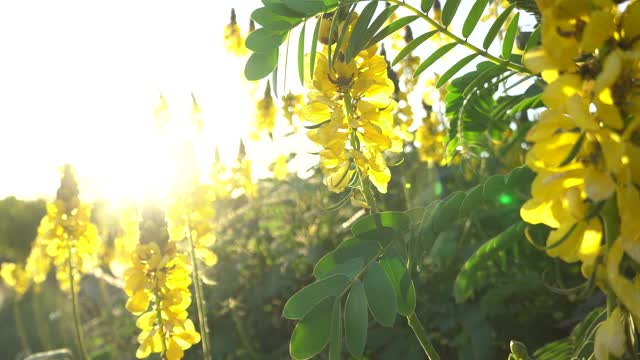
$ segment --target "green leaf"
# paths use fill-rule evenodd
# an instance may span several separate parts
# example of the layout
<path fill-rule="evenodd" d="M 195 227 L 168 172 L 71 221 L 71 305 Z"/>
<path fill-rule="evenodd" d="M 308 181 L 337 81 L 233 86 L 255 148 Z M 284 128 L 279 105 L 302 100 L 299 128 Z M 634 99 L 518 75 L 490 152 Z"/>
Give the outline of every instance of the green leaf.
<path fill-rule="evenodd" d="M 434 30 L 426 33 L 414 39 L 404 47 L 392 61 L 392 65 L 396 65 L 400 61 L 405 58 L 408 54 L 431 37 L 439 31 Z"/>
<path fill-rule="evenodd" d="M 304 41 L 305 36 L 306 20 L 303 24 L 299 37 L 298 46 L 298 52 L 297 56 L 298 66 L 298 71 L 299 79 L 302 85 L 304 86 Z"/>
<path fill-rule="evenodd" d="M 297 360 L 302 359 L 308 359 L 314 356 L 323 350 L 329 341 L 332 322 L 332 312 L 335 301 L 335 297 L 328 297 L 315 306 L 296 326 L 291 336 L 289 352 L 292 358 Z"/>
<path fill-rule="evenodd" d="M 463 25 L 462 34 L 464 38 L 468 38 L 472 33 L 480 19 L 488 3 L 488 0 L 476 0 L 476 1 L 470 10 L 468 15 Z"/>
<path fill-rule="evenodd" d="M 382 267 L 379 263 L 374 261 L 369 264 L 367 272 L 364 278 L 364 287 L 370 312 L 376 321 L 383 326 L 393 326 L 398 311 L 398 307 L 394 288 L 391 281 Z"/>
<path fill-rule="evenodd" d="M 502 46 L 502 57 L 508 60 L 511 56 L 516 36 L 518 31 L 519 13 L 516 13 L 510 23 L 505 34 Z"/>
<path fill-rule="evenodd" d="M 347 46 L 344 63 L 349 63 L 363 48 L 364 43 L 367 39 L 366 37 L 367 31 L 366 31 L 377 7 L 378 1 L 372 1 L 364 7 L 353 28 L 349 42 Z"/>
<path fill-rule="evenodd" d="M 381 41 L 385 38 L 390 35 L 407 25 L 419 18 L 417 15 L 403 17 L 395 21 L 384 28 L 374 36 L 371 39 L 364 48 L 365 49 Z"/>
<path fill-rule="evenodd" d="M 349 28 L 348 26 L 343 26 L 336 42 L 335 49 L 341 49 L 346 34 Z M 349 24 L 353 15 L 355 11 L 356 4 L 353 4 L 350 8 L 345 19 L 344 23 Z M 334 64 L 340 51 L 336 50 L 332 55 L 330 60 L 330 68 L 333 68 L 333 64 Z"/>
<path fill-rule="evenodd" d="M 378 31 L 397 9 L 399 5 L 393 5 L 384 8 L 377 17 L 373 21 L 367 29 L 366 39 L 370 38 Z M 370 40 L 367 44 L 371 44 Z M 367 48 L 369 45 L 364 47 Z"/>
<path fill-rule="evenodd" d="M 350 279 L 346 276 L 338 274 L 317 281 L 296 292 L 286 303 L 283 310 L 283 316 L 288 319 L 301 319 L 318 304 L 326 298 L 339 295 L 350 283 Z"/>
<path fill-rule="evenodd" d="M 429 256 L 434 264 L 437 266 L 444 266 L 455 256 L 457 252 L 459 239 L 461 234 L 461 226 L 457 225 L 449 227 L 438 235 L 430 252 Z"/>
<path fill-rule="evenodd" d="M 416 293 L 413 281 L 402 257 L 393 250 L 388 250 L 384 255 L 380 261 L 380 263 L 391 282 L 395 291 L 398 309 L 399 313 L 404 316 L 409 316 L 414 312 L 416 304 Z"/>
<path fill-rule="evenodd" d="M 469 298 L 477 287 L 475 280 L 486 276 L 486 272 L 482 268 L 491 265 L 491 260 L 487 259 L 493 255 L 500 252 L 511 245 L 520 238 L 524 238 L 524 232 L 525 222 L 519 221 L 484 244 L 467 260 L 457 276 L 454 286 L 454 295 L 457 302 L 462 302 Z M 525 244 L 528 248 L 532 248 L 529 244 Z"/>
<path fill-rule="evenodd" d="M 477 88 L 502 74 L 508 69 L 500 65 L 488 62 L 484 62 L 480 64 L 488 65 L 488 66 L 481 68 L 479 63 L 477 67 L 480 71 L 476 71 L 472 79 L 464 89 L 462 94 L 463 98 L 467 98 L 473 91 L 477 90 Z"/>
<path fill-rule="evenodd" d="M 320 0 L 306 0 L 302 1 L 298 0 L 282 0 L 282 3 L 289 8 L 296 12 L 304 14 L 307 16 L 312 16 L 329 10 L 324 1 Z"/>
<path fill-rule="evenodd" d="M 335 250 L 322 257 L 316 264 L 314 268 L 313 274 L 318 280 L 334 274 L 341 274 L 352 277 L 353 271 L 359 272 L 363 266 L 377 255 L 380 247 L 377 242 L 363 239 L 358 237 L 354 237 L 346 240 L 339 245 Z"/>
<path fill-rule="evenodd" d="M 525 47 L 524 52 L 525 53 L 537 45 L 540 39 L 540 28 L 538 25 L 531 34 L 529 38 Z"/>
<path fill-rule="evenodd" d="M 278 49 L 276 48 L 270 52 L 264 53 L 252 53 L 246 63 L 244 73 L 247 80 L 254 81 L 259 80 L 265 77 L 271 73 L 277 65 L 278 59 Z"/>
<path fill-rule="evenodd" d="M 438 88 L 442 86 L 452 77 L 457 73 L 465 66 L 480 54 L 474 53 L 462 59 L 455 64 L 442 75 L 436 84 Z"/>
<path fill-rule="evenodd" d="M 265 7 L 256 9 L 252 12 L 251 17 L 255 22 L 263 27 L 273 31 L 282 30 L 286 31 L 292 29 L 302 21 L 302 19 L 284 16 L 277 14 L 270 9 Z"/>
<path fill-rule="evenodd" d="M 316 22 L 316 26 L 315 26 L 311 42 L 310 63 L 310 78 L 314 77 L 315 64 L 316 52 L 318 42 L 319 32 L 320 26 L 323 19 L 321 16 Z"/>
<path fill-rule="evenodd" d="M 500 30 L 510 14 L 514 7 L 515 3 L 510 4 L 496 19 L 488 31 L 483 42 L 483 47 L 486 51 L 495 39 Z"/>
<path fill-rule="evenodd" d="M 336 298 L 334 303 L 333 308 L 331 319 L 331 327 L 329 344 L 330 348 L 329 353 L 329 360 L 341 360 L 342 344 L 343 335 L 342 312 L 342 304 L 340 298 Z"/>
<path fill-rule="evenodd" d="M 367 299 L 365 295 L 365 291 L 361 282 L 357 279 L 353 285 L 346 301 L 344 318 L 345 324 L 345 334 L 346 346 L 351 355 L 358 359 L 362 357 L 366 343 L 368 324 Z"/>
<path fill-rule="evenodd" d="M 485 200 L 493 200 L 497 198 L 505 189 L 506 184 L 504 175 L 493 175 L 486 180 L 483 189 L 483 196 Z"/>
<path fill-rule="evenodd" d="M 516 189 L 524 187 L 529 187 L 535 176 L 535 172 L 533 172 L 528 166 L 524 165 L 514 169 L 510 172 L 506 178 L 507 187 L 512 189 Z"/>
<path fill-rule="evenodd" d="M 412 76 L 417 77 L 431 65 L 436 61 L 443 56 L 457 45 L 457 43 L 450 43 L 441 47 L 436 50 L 419 65 Z"/>
<path fill-rule="evenodd" d="M 262 0 L 263 4 L 270 10 L 274 13 L 283 16 L 293 18 L 304 18 L 305 16 L 303 13 L 297 12 L 291 9 L 283 4 L 282 0 Z"/>
<path fill-rule="evenodd" d="M 286 31 L 272 31 L 264 28 L 260 28 L 255 30 L 250 33 L 245 42 L 246 47 L 251 50 L 255 52 L 267 53 L 273 50 L 278 48 L 284 41 L 286 37 L 287 33 Z"/>
<path fill-rule="evenodd" d="M 431 221 L 434 233 L 438 234 L 450 225 L 454 221 L 458 218 L 461 205 L 466 196 L 465 192 L 459 191 L 453 193 L 443 200 L 439 206 L 435 209 L 431 219 Z"/>
<path fill-rule="evenodd" d="M 461 0 L 447 0 L 442 10 L 441 20 L 444 26 L 446 27 L 450 24 L 454 17 L 461 2 Z"/>
<path fill-rule="evenodd" d="M 425 14 L 429 12 L 433 5 L 435 0 L 421 0 L 421 9 Z"/>
<path fill-rule="evenodd" d="M 397 211 L 387 211 L 385 212 L 381 212 L 368 215 L 356 221 L 352 226 L 351 231 L 356 236 L 377 230 L 381 227 L 387 228 L 391 228 L 400 232 L 405 232 L 409 229 L 410 223 L 410 218 L 406 213 Z"/>
<path fill-rule="evenodd" d="M 481 205 L 483 201 L 483 188 L 484 190 L 483 184 L 479 184 L 466 192 L 466 196 L 461 205 L 460 210 L 460 214 L 459 212 L 460 217 L 465 217 L 469 215 Z"/>

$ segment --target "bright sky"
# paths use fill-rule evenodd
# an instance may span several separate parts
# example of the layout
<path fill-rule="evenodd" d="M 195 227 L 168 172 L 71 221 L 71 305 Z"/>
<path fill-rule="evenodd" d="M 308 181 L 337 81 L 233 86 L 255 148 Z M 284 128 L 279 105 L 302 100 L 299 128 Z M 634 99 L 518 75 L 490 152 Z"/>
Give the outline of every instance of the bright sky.
<path fill-rule="evenodd" d="M 239 135 L 248 129 L 252 108 L 247 106 L 247 84 L 240 81 L 244 62 L 223 52 L 223 29 L 228 22 L 231 7 L 236 7 L 239 22 L 246 32 L 250 10 L 259 6 L 259 1 L 107 1 L 27 1 L 0 1 L 0 155 L 1 166 L 0 197 L 15 195 L 19 197 L 52 196 L 59 184 L 58 167 L 66 162 L 74 164 L 83 190 L 124 196 L 139 190 L 142 184 L 136 171 L 144 161 L 137 150 L 145 144 L 140 138 L 148 134 L 153 122 L 153 111 L 162 92 L 166 96 L 173 121 L 188 121 L 191 113 L 191 92 L 195 94 L 200 105 L 205 123 L 204 137 L 220 145 L 225 157 L 233 157 L 237 151 Z"/>
<path fill-rule="evenodd" d="M 144 151 L 150 147 L 154 111 L 162 92 L 168 102 L 173 122 L 189 122 L 191 111 L 191 93 L 195 94 L 202 111 L 205 126 L 200 145 L 208 157 L 200 161 L 210 162 L 214 144 L 219 144 L 224 161 L 229 162 L 236 156 L 239 138 L 246 136 L 253 118 L 254 103 L 249 96 L 250 86 L 241 78 L 245 60 L 226 54 L 223 48 L 223 32 L 232 7 L 236 8 L 239 24 L 245 33 L 251 11 L 261 5 L 259 0 L 225 1 L 197 0 L 169 1 L 149 1 L 26 0 L 0 2 L 0 152 L 0 198 L 10 195 L 26 198 L 54 196 L 59 183 L 59 167 L 66 162 L 74 165 L 83 193 L 89 197 L 136 198 L 148 187 L 166 182 L 166 175 L 150 170 Z M 247 144 L 249 153 L 265 166 L 273 156 L 268 144 Z M 459 29 L 470 4 L 463 4 L 452 26 Z M 412 26 L 416 36 L 426 31 L 426 27 L 417 20 Z M 485 31 L 471 37 L 473 42 L 480 43 Z M 296 70 L 289 72 L 289 82 L 297 82 Z M 261 83 L 258 94 L 264 91 Z"/>

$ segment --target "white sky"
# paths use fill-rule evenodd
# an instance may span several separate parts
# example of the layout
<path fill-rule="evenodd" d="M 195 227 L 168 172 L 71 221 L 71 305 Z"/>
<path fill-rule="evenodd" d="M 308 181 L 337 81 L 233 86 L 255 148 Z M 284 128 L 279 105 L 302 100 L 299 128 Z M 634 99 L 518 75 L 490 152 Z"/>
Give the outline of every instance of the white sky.
<path fill-rule="evenodd" d="M 139 136 L 148 132 L 153 122 L 153 112 L 161 92 L 167 97 L 173 120 L 189 120 L 192 91 L 201 107 L 206 126 L 205 135 L 223 148 L 233 148 L 222 155 L 236 154 L 240 132 L 247 129 L 251 114 L 245 85 L 240 80 L 244 62 L 226 54 L 222 48 L 223 29 L 228 22 L 231 7 L 237 7 L 239 23 L 246 32 L 250 10 L 258 6 L 259 1 L 68 1 L 26 1 L 0 1 L 0 158 L 2 169 L 0 177 L 0 198 L 12 194 L 22 197 L 51 196 L 59 184 L 57 168 L 67 161 L 74 165 L 85 189 L 103 193 L 126 186 L 130 179 L 114 172 L 119 169 L 134 170 L 139 166 L 136 149 L 140 147 Z"/>
<path fill-rule="evenodd" d="M 123 197 L 134 197 L 163 175 L 145 170 L 142 147 L 148 145 L 154 109 L 162 92 L 168 101 L 173 121 L 189 121 L 191 110 L 191 92 L 195 94 L 201 108 L 205 124 L 202 146 L 210 156 L 214 144 L 219 144 L 224 160 L 229 161 L 236 156 L 239 137 L 245 137 L 253 118 L 254 103 L 248 95 L 249 85 L 241 80 L 245 60 L 226 54 L 223 49 L 223 32 L 232 7 L 236 8 L 239 24 L 245 33 L 251 11 L 261 5 L 259 0 L 217 1 L 206 0 L 154 1 L 23 0 L 19 1 L 0 1 L 0 177 L 0 198 L 10 195 L 26 198 L 53 196 L 59 184 L 59 167 L 66 162 L 74 165 L 84 194 Z M 273 152 L 268 151 L 269 144 L 248 145 L 250 154 L 267 163 Z M 463 4 L 451 27 L 460 29 L 469 4 Z M 418 20 L 412 24 L 415 37 L 427 30 Z M 485 30 L 471 36 L 472 43 L 481 43 Z M 289 83 L 298 84 L 296 70 L 289 72 Z M 295 46 L 291 46 L 290 65 L 295 65 Z M 297 42 L 297 34 L 293 34 L 292 45 Z M 261 83 L 258 94 L 264 91 Z"/>

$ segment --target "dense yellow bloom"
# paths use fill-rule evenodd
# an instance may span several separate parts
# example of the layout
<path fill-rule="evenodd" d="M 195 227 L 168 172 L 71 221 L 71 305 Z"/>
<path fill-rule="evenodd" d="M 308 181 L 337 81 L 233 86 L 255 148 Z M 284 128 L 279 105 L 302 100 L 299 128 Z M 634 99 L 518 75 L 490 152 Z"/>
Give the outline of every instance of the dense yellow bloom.
<path fill-rule="evenodd" d="M 246 54 L 247 50 L 244 44 L 244 40 L 241 33 L 239 26 L 237 23 L 235 11 L 233 8 L 231 11 L 230 23 L 225 26 L 224 33 L 224 44 L 227 51 L 232 54 L 236 56 L 242 56 Z"/>
<path fill-rule="evenodd" d="M 402 140 L 394 133 L 393 122 L 393 110 L 395 106 L 393 99 L 394 86 L 387 76 L 387 64 L 383 56 L 376 55 L 377 45 L 364 50 L 348 63 L 339 60 L 344 57 L 345 48 L 335 49 L 343 55 L 338 57 L 336 62 L 329 69 L 327 56 L 323 53 L 317 53 L 313 78 L 307 81 L 309 103 L 302 109 L 302 117 L 315 127 L 306 134 L 312 141 L 322 146 L 320 153 L 320 165 L 325 177 L 325 182 L 331 191 L 340 192 L 344 190 L 357 170 L 363 177 L 367 177 L 380 192 L 385 192 L 390 178 L 390 173 L 383 155 L 384 150 L 402 151 Z M 351 24 L 342 23 L 338 28 L 349 26 L 346 37 L 350 37 L 350 32 L 356 17 L 353 15 Z M 348 44 L 348 39 L 343 42 Z"/>
<path fill-rule="evenodd" d="M 78 292 L 81 275 L 92 270 L 97 263 L 96 256 L 100 248 L 101 241 L 99 237 L 97 228 L 90 220 L 91 210 L 89 206 L 81 203 L 78 197 L 79 192 L 73 172 L 70 166 L 66 164 L 59 189 L 57 193 L 56 200 L 47 204 L 47 214 L 42 220 L 38 229 L 37 243 L 32 250 L 41 251 L 50 257 L 57 269 L 56 274 L 61 290 L 70 291 L 70 280 L 73 270 L 74 289 Z M 35 247 L 41 247 L 41 249 L 35 250 Z"/>
<path fill-rule="evenodd" d="M 141 331 L 137 338 L 140 345 L 136 352 L 136 358 L 146 358 L 152 353 L 161 353 L 162 357 L 170 360 L 182 358 L 185 350 L 200 341 L 200 336 L 188 316 L 187 310 L 191 303 L 191 294 L 189 289 L 191 269 L 187 257 L 177 252 L 176 243 L 169 240 L 163 211 L 157 206 L 150 206 L 144 208 L 140 230 L 140 241 L 131 256 L 131 265 L 125 272 L 125 291 L 129 297 L 125 307 L 135 315 L 140 315 L 135 324 Z"/>
<path fill-rule="evenodd" d="M 640 184 L 640 149 L 638 145 L 640 114 L 637 97 L 640 62 L 638 35 L 640 31 L 640 2 L 630 2 L 623 11 L 610 0 L 537 0 L 542 16 L 542 46 L 525 54 L 524 62 L 533 72 L 540 72 L 547 84 L 541 98 L 548 109 L 540 115 L 539 121 L 529 130 L 525 140 L 533 144 L 527 154 L 526 164 L 538 174 L 532 185 L 532 198 L 521 207 L 521 218 L 532 224 L 544 224 L 553 228 L 547 240 L 547 253 L 568 262 L 582 261 L 582 272 L 587 277 L 594 276 L 599 287 L 613 291 L 623 307 L 636 317 L 640 316 L 640 275 L 622 261 L 624 256 L 636 263 L 640 263 L 640 196 L 637 189 Z M 599 328 L 596 335 L 595 352 L 597 359 L 606 359 L 608 354 L 623 356 L 625 335 L 621 320 L 621 312 L 618 308 Z M 616 203 L 618 218 L 606 219 L 616 214 L 606 213 L 605 221 L 620 221 L 620 231 L 617 239 L 605 239 L 600 210 L 606 201 Z"/>

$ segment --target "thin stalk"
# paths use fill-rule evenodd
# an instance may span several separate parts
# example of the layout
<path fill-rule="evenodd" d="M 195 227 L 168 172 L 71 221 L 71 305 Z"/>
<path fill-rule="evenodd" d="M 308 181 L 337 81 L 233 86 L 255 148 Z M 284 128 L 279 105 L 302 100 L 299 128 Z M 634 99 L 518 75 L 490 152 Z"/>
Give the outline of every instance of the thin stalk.
<path fill-rule="evenodd" d="M 395 4 L 403 7 L 426 21 L 438 31 L 442 33 L 456 42 L 466 47 L 470 50 L 481 55 L 490 61 L 503 66 L 520 73 L 530 74 L 530 71 L 523 66 L 511 62 L 507 60 L 498 58 L 466 41 L 466 40 L 459 37 L 451 32 L 445 27 L 437 22 L 421 11 L 402 0 L 385 0 L 389 3 Z"/>
<path fill-rule="evenodd" d="M 422 347 L 425 353 L 430 360 L 440 360 L 439 356 L 435 349 L 427 337 L 426 331 L 414 312 L 411 315 L 407 316 L 408 323 Z M 364 198 L 372 213 L 378 212 L 376 207 L 374 194 L 368 179 L 363 177 L 363 173 L 358 167 L 358 171 L 360 176 L 361 187 Z"/>
<path fill-rule="evenodd" d="M 17 333 L 22 347 L 26 354 L 30 354 L 30 347 L 28 342 L 28 338 L 25 331 L 24 324 L 21 313 L 19 307 L 19 299 L 22 296 L 16 296 L 13 302 L 14 319 L 15 321 Z"/>
<path fill-rule="evenodd" d="M 419 341 L 425 353 L 430 360 L 439 360 L 440 358 L 438 354 L 433 346 L 427 337 L 426 331 L 414 312 L 409 316 L 407 318 L 408 324 L 411 328 Z"/>
<path fill-rule="evenodd" d="M 159 292 L 159 286 L 157 274 L 155 274 L 155 283 L 154 292 L 156 312 L 156 317 L 158 325 L 158 330 L 160 333 L 161 342 L 162 348 L 161 359 L 164 360 L 166 359 L 166 355 L 167 349 L 166 340 L 164 330 L 164 326 L 162 322 L 161 299 Z"/>
<path fill-rule="evenodd" d="M 42 313 L 40 297 L 35 290 L 32 294 L 32 306 L 36 324 L 38 335 L 42 348 L 47 349 L 52 348 L 51 343 L 48 324 L 45 320 L 45 318 Z"/>
<path fill-rule="evenodd" d="M 82 359 L 87 360 L 89 359 L 89 357 L 85 347 L 83 336 L 81 329 L 78 306 L 77 300 L 77 296 L 75 288 L 74 279 L 74 270 L 72 262 L 72 254 L 73 256 L 72 246 L 68 246 L 68 257 L 67 261 L 69 274 L 70 287 L 72 304 L 72 310 L 73 314 L 75 331 L 80 353 Z"/>
<path fill-rule="evenodd" d="M 198 265 L 196 256 L 195 247 L 192 235 L 192 230 L 190 224 L 188 224 L 188 229 L 187 236 L 190 249 L 191 260 L 193 268 L 192 276 L 194 285 L 198 317 L 200 325 L 202 347 L 203 351 L 203 358 L 206 360 L 210 360 L 212 355 L 209 335 L 209 331 L 207 321 L 206 308 L 204 300 Z"/>

